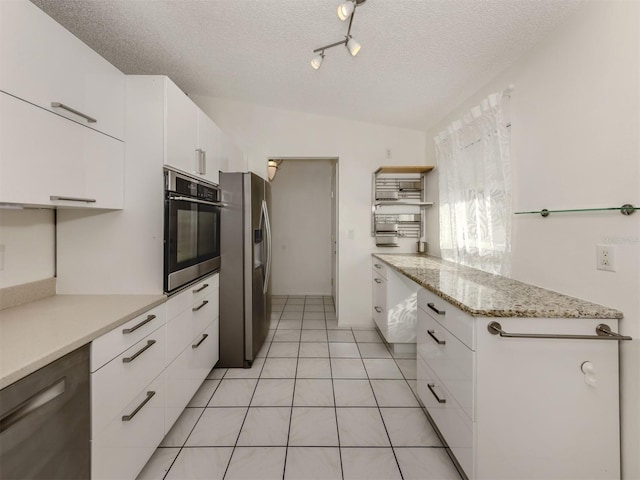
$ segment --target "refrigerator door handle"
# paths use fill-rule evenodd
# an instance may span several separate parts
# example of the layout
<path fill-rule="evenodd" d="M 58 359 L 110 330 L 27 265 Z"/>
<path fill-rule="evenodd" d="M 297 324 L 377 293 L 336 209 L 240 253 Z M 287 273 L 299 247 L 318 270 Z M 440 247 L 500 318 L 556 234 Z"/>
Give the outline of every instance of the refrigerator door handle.
<path fill-rule="evenodd" d="M 271 258 L 272 242 L 270 221 L 267 206 L 266 201 L 263 200 L 262 207 L 265 220 L 266 239 L 267 243 L 266 268 L 264 285 L 263 289 L 263 293 L 267 293 L 269 282 L 270 273 L 271 267 Z"/>

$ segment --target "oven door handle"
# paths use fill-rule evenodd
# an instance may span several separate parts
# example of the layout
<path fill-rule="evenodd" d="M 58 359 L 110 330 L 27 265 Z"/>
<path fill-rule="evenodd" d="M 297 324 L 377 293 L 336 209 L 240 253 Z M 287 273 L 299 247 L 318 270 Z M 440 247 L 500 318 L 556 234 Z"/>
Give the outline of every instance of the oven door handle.
<path fill-rule="evenodd" d="M 213 202 L 197 199 L 190 197 L 169 194 L 169 200 L 184 201 L 202 204 L 210 205 L 214 206 L 223 207 L 223 208 L 227 206 L 227 204 L 220 202 Z"/>

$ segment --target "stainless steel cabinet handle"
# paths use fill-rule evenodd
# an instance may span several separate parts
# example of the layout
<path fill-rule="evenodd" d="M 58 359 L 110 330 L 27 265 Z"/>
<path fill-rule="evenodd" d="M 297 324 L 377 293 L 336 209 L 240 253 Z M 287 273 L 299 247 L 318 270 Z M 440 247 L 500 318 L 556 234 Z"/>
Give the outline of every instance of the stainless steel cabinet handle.
<path fill-rule="evenodd" d="M 156 393 L 155 391 L 147 391 L 146 396 L 146 398 L 135 409 L 131 414 L 122 416 L 122 421 L 124 422 L 129 421 L 134 418 L 137 413 L 145 406 Z"/>
<path fill-rule="evenodd" d="M 446 314 L 445 310 L 440 310 L 437 308 L 436 308 L 434 303 L 428 303 L 427 306 L 432 310 L 438 314 L 440 315 L 444 315 Z"/>
<path fill-rule="evenodd" d="M 380 264 L 374 264 L 374 267 L 378 269 L 381 269 L 382 267 L 382 265 Z"/>
<path fill-rule="evenodd" d="M 487 327 L 488 331 L 492 334 L 507 338 L 528 338 L 551 339 L 574 339 L 597 340 L 612 340 L 617 341 L 628 340 L 632 340 L 632 337 L 628 336 L 624 336 L 614 332 L 612 332 L 609 326 L 605 324 L 599 324 L 596 328 L 596 335 L 546 334 L 531 334 L 509 333 L 502 330 L 501 324 L 497 322 L 490 322 Z"/>
<path fill-rule="evenodd" d="M 26 400 L 11 410 L 0 419 L 0 434 L 13 425 L 36 411 L 40 408 L 65 392 L 65 377 L 50 385 Z"/>
<path fill-rule="evenodd" d="M 199 310 L 209 303 L 209 301 L 205 300 L 197 307 L 192 308 L 192 312 L 193 310 L 194 312 Z"/>
<path fill-rule="evenodd" d="M 445 345 L 446 343 L 446 341 L 438 339 L 434 334 L 435 334 L 435 330 L 427 330 L 428 335 L 438 344 L 441 345 Z"/>
<path fill-rule="evenodd" d="M 438 402 L 439 403 L 446 403 L 446 399 L 442 398 L 439 397 L 436 393 L 434 389 L 435 385 L 434 383 L 428 383 L 427 386 L 431 392 Z"/>
<path fill-rule="evenodd" d="M 146 345 L 141 349 L 130 357 L 126 357 L 122 359 L 123 363 L 129 363 L 136 359 L 136 358 L 156 343 L 156 341 L 154 340 L 148 340 Z"/>
<path fill-rule="evenodd" d="M 376 306 L 374 306 L 374 310 L 375 308 L 376 312 L 381 313 L 383 311 L 380 307 Z"/>
<path fill-rule="evenodd" d="M 130 328 L 126 328 L 122 330 L 123 335 L 124 334 L 128 334 L 133 332 L 140 328 L 151 321 L 156 318 L 156 315 L 148 315 L 147 318 L 136 325 Z"/>
<path fill-rule="evenodd" d="M 51 107 L 54 108 L 60 108 L 74 114 L 79 116 L 87 120 L 88 123 L 96 123 L 97 121 L 96 119 L 68 106 L 59 102 L 51 102 Z"/>
<path fill-rule="evenodd" d="M 192 345 L 193 350 L 194 349 L 199 347 L 204 341 L 208 336 L 208 334 L 203 334 L 202 338 L 197 343 Z"/>
<path fill-rule="evenodd" d="M 202 175 L 206 175 L 206 151 L 198 148 L 196 150 L 198 157 L 198 173 Z"/>
<path fill-rule="evenodd" d="M 193 290 L 193 293 L 198 293 L 202 291 L 208 287 L 209 287 L 209 284 L 205 284 L 201 287 Z"/>
<path fill-rule="evenodd" d="M 55 201 L 71 201 L 78 202 L 91 203 L 95 203 L 98 201 L 95 199 L 88 198 L 72 197 L 62 196 L 52 195 L 51 197 L 50 195 L 50 200 Z"/>
<path fill-rule="evenodd" d="M 377 278 L 374 278 L 374 281 L 379 284 L 383 283 L 381 279 Z"/>

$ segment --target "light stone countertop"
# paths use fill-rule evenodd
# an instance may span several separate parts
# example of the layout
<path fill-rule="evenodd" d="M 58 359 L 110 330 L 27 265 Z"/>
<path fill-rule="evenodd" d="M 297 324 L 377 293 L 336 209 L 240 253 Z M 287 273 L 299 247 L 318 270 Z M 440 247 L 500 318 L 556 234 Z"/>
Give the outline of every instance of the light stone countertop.
<path fill-rule="evenodd" d="M 416 254 L 372 254 L 372 256 L 384 262 L 394 269 L 440 297 L 473 316 L 484 317 L 576 318 L 605 319 L 620 319 L 624 317 L 620 311 L 589 302 L 497 275 L 492 274 L 434 257 Z"/>
<path fill-rule="evenodd" d="M 3 388 L 130 320 L 150 309 L 165 302 L 167 298 L 163 295 L 57 295 L 0 311 L 0 388 Z"/>

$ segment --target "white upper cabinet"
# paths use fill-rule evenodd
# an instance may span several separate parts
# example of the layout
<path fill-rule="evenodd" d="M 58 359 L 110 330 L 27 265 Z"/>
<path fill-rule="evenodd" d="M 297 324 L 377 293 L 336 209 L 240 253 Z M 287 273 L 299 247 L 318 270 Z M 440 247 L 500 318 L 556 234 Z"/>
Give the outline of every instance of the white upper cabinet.
<path fill-rule="evenodd" d="M 122 209 L 124 202 L 124 143 L 73 122 L 66 121 L 43 109 L 37 108 L 22 100 L 0 92 L 0 203 L 7 203 L 56 207 Z"/>
<path fill-rule="evenodd" d="M 213 121 L 206 116 L 170 79 L 165 78 L 165 154 L 164 163 L 187 173 L 201 177 L 217 184 L 219 175 L 220 153 L 220 131 Z"/>
<path fill-rule="evenodd" d="M 168 77 L 165 81 L 165 156 L 164 163 L 188 173 L 197 174 L 199 157 L 198 153 L 198 108 Z"/>
<path fill-rule="evenodd" d="M 17 0 L 2 0 L 0 4 L 0 57 L 2 61 L 0 72 L 0 90 L 83 125 L 124 141 L 125 75 L 30 2 Z"/>
<path fill-rule="evenodd" d="M 200 174 L 210 181 L 218 185 L 219 179 L 221 144 L 221 131 L 214 122 L 205 115 L 202 111 L 198 110 L 198 139 L 199 153 L 201 156 L 201 167 Z"/>

